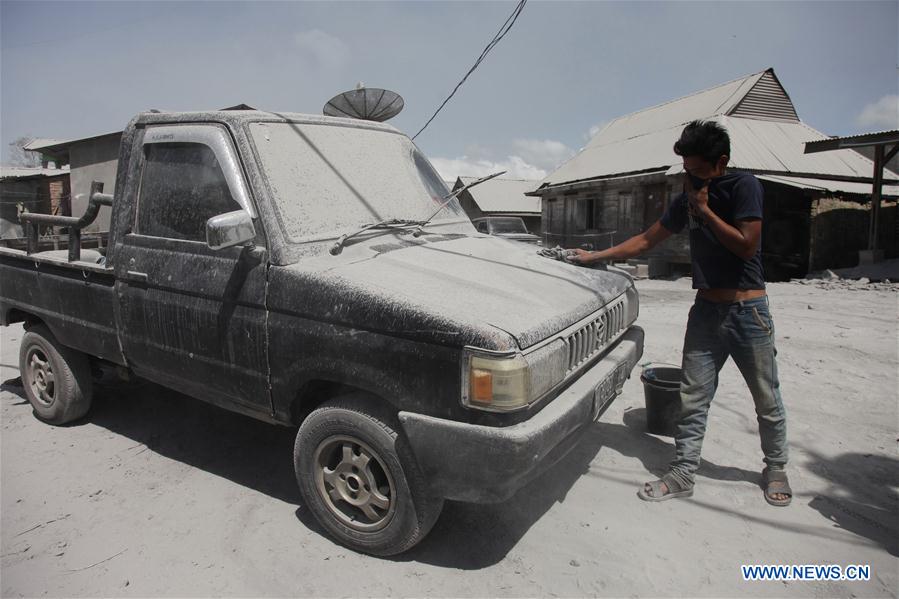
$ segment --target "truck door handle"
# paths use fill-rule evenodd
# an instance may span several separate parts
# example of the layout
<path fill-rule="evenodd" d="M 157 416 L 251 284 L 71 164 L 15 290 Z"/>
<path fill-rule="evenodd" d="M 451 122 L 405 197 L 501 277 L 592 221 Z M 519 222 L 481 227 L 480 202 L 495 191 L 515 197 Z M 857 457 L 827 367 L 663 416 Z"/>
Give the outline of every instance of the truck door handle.
<path fill-rule="evenodd" d="M 128 279 L 135 282 L 144 283 L 148 282 L 148 277 L 147 273 L 130 270 L 126 272 Z"/>

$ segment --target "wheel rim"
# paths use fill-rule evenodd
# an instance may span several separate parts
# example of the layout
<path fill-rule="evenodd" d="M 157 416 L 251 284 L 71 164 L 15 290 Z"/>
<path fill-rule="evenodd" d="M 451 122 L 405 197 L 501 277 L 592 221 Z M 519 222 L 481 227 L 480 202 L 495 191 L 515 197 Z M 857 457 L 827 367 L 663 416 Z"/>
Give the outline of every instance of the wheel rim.
<path fill-rule="evenodd" d="M 45 354 L 40 348 L 34 347 L 28 353 L 26 357 L 26 365 L 28 376 L 28 381 L 33 395 L 42 405 L 49 406 L 55 401 L 55 375 L 50 361 Z"/>
<path fill-rule="evenodd" d="M 358 531 L 371 532 L 384 528 L 390 521 L 395 511 L 396 496 L 394 482 L 381 457 L 366 444 L 358 439 L 348 436 L 333 436 L 322 441 L 316 449 L 313 460 L 316 488 L 322 500 L 335 517 L 343 524 Z"/>

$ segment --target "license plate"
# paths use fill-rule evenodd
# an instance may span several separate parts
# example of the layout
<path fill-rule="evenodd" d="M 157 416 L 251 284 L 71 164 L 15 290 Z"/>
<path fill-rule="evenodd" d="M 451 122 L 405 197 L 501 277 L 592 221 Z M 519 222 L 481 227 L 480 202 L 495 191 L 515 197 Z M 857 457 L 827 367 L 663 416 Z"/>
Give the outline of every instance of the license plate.
<path fill-rule="evenodd" d="M 593 420 L 597 419 L 605 406 L 614 399 L 620 391 L 627 379 L 630 369 L 630 365 L 625 362 L 618 365 L 594 390 L 593 413 Z"/>

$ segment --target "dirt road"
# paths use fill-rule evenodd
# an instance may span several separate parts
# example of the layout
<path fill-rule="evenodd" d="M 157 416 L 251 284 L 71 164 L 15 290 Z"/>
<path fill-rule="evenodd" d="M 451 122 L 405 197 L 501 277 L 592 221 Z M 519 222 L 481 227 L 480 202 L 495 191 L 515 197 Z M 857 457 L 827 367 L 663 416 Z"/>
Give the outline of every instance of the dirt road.
<path fill-rule="evenodd" d="M 761 458 L 752 402 L 734 365 L 726 364 L 712 411 L 694 498 L 650 505 L 636 498 L 637 486 L 662 470 L 672 454 L 672 439 L 646 434 L 642 386 L 637 375 L 628 382 L 621 397 L 566 458 L 503 505 L 480 506 L 449 503 L 429 537 L 414 550 L 393 560 L 358 555 L 330 542 L 300 505 L 291 463 L 293 431 L 255 422 L 148 384 L 101 390 L 86 421 L 57 429 L 37 422 L 15 381 L 2 385 L 0 588 L 3 596 L 636 596 L 895 596 L 899 585 L 899 459 L 897 455 L 897 329 L 899 292 L 830 290 L 795 284 L 774 284 L 770 288 L 791 444 L 790 476 L 797 497 L 787 510 L 767 506 L 759 489 Z M 646 361 L 677 362 L 691 296 L 688 281 L 640 281 L 642 308 L 639 322 L 647 332 Z M 868 564 L 872 570 L 869 582 L 743 582 L 740 564 Z M 16 380 L 20 326 L 3 329 L 1 381 Z"/>

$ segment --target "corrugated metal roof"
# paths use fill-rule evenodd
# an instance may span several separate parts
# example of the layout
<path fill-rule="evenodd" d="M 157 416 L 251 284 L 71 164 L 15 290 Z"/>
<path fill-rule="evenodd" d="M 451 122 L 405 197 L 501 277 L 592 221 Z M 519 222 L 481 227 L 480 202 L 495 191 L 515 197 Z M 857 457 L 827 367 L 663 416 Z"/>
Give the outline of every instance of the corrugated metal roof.
<path fill-rule="evenodd" d="M 535 180 L 522 180 L 495 178 L 478 185 L 468 190 L 480 210 L 486 212 L 528 213 L 539 214 L 541 210 L 541 198 L 525 196 L 526 192 L 534 190 L 540 182 Z M 477 179 L 474 177 L 458 177 L 463 186 Z"/>
<path fill-rule="evenodd" d="M 680 171 L 681 158 L 674 154 L 673 145 L 686 123 L 698 119 L 716 120 L 727 128 L 731 138 L 732 153 L 730 167 L 795 175 L 799 174 L 871 179 L 873 175 L 873 162 L 851 149 L 817 154 L 804 154 L 805 142 L 830 138 L 797 120 L 788 119 L 792 105 L 771 69 L 671 102 L 617 119 L 600 131 L 582 151 L 543 180 L 540 186 L 555 186 L 573 182 L 672 167 L 673 171 Z M 761 99 L 754 103 L 751 112 L 765 115 L 765 119 L 726 115 L 740 111 L 741 102 L 752 94 Z M 766 114 L 760 107 L 766 100 L 770 105 Z M 897 176 L 888 172 L 887 179 Z"/>
<path fill-rule="evenodd" d="M 0 169 L 0 180 L 35 177 L 49 177 L 62 175 L 66 175 L 70 172 L 68 168 L 56 169 L 47 169 L 39 167 L 30 167 L 2 166 Z"/>
<path fill-rule="evenodd" d="M 32 140 L 23 146 L 23 149 L 33 151 L 43 148 L 59 144 L 64 142 L 65 140 L 40 138 L 32 139 Z"/>
<path fill-rule="evenodd" d="M 732 116 L 738 116 L 750 118 L 758 118 L 768 120 L 780 120 L 794 122 L 799 121 L 794 105 L 772 70 L 767 70 L 736 106 L 727 113 Z"/>
<path fill-rule="evenodd" d="M 615 119 L 588 142 L 587 148 L 617 143 L 672 127 L 685 124 L 693 120 L 726 114 L 735 108 L 767 71 L 764 71 L 705 90 Z"/>
<path fill-rule="evenodd" d="M 804 154 L 805 142 L 828 138 L 826 135 L 802 123 L 788 123 L 739 118 L 721 117 L 719 119 L 731 134 L 732 150 L 731 166 L 739 168 L 798 174 L 815 174 L 845 177 L 873 178 L 873 161 L 850 149 L 824 153 Z"/>
<path fill-rule="evenodd" d="M 799 188 L 820 191 L 825 191 L 833 193 L 843 193 L 861 195 L 872 195 L 872 184 L 868 183 L 829 180 L 812 178 L 794 177 L 775 175 L 757 175 L 758 178 Z M 882 195 L 892 197 L 899 197 L 899 186 L 893 185 L 884 185 L 882 189 Z"/>
<path fill-rule="evenodd" d="M 825 140 L 815 141 L 809 141 L 805 150 L 808 153 L 822 152 L 831 151 L 835 149 L 850 148 L 860 149 L 877 145 L 882 145 L 899 142 L 899 130 L 884 130 L 886 131 L 873 132 L 855 135 L 838 137 L 832 137 Z"/>

